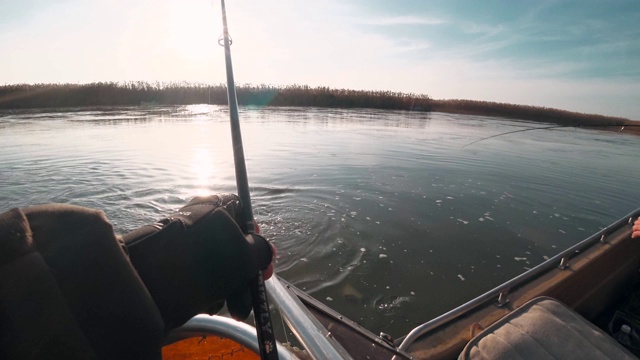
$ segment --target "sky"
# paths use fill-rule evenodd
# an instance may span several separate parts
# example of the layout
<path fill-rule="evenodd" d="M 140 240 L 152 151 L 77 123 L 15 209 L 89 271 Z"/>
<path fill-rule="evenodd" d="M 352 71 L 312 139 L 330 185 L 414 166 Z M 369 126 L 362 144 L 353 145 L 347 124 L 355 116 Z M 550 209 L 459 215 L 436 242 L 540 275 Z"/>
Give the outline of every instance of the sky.
<path fill-rule="evenodd" d="M 302 85 L 426 94 L 436 99 L 469 99 L 551 107 L 574 111 L 624 117 L 640 121 L 640 0 L 523 1 L 389 0 L 227 0 L 227 11 L 236 84 Z M 220 3 L 212 0 L 0 0 L 0 84 L 29 83 L 84 83 L 102 81 L 184 81 L 217 84 L 225 83 L 224 50 L 216 43 L 222 31 Z"/>

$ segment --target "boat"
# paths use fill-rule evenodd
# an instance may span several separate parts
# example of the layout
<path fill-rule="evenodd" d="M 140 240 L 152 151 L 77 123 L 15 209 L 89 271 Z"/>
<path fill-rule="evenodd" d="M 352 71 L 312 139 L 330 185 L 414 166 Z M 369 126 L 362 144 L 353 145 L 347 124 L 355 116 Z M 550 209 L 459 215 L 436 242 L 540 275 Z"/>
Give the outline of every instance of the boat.
<path fill-rule="evenodd" d="M 601 338 L 607 337 L 608 346 L 617 342 L 611 336 L 627 326 L 633 335 L 640 332 L 640 294 L 637 290 L 640 282 L 640 241 L 631 238 L 632 224 L 640 215 L 639 208 L 598 232 L 520 275 L 452 310 L 418 326 L 397 341 L 384 334 L 376 335 L 324 305 L 299 289 L 276 276 L 267 281 L 267 289 L 285 320 L 304 348 L 302 350 L 278 344 L 280 359 L 457 359 L 470 346 L 484 337 L 496 333 L 495 327 L 529 311 L 541 302 L 559 304 L 563 311 L 581 322 Z M 182 354 L 200 354 L 208 346 L 207 341 L 220 338 L 231 339 L 235 350 L 227 348 L 218 353 L 210 352 L 207 356 L 238 356 L 248 354 L 258 359 L 258 347 L 255 329 L 247 324 L 239 323 L 224 317 L 199 315 L 171 333 L 167 338 L 163 353 L 166 359 L 181 358 L 173 351 L 181 347 Z M 571 332 L 564 328 L 564 319 L 556 329 L 564 342 Z M 625 344 L 638 354 L 634 344 Z M 592 344 L 598 344 L 590 339 L 585 339 Z M 627 304 L 627 308 L 621 308 L 621 304 Z M 633 356 L 628 349 L 626 355 Z"/>
<path fill-rule="evenodd" d="M 637 359 L 631 350 L 640 350 L 640 291 L 635 291 L 640 281 L 640 241 L 631 238 L 632 224 L 640 215 L 640 208 L 522 274 L 442 315 L 421 324 L 399 339 L 394 339 L 383 333 L 376 335 L 275 275 L 264 284 L 259 280 L 254 295 L 254 313 L 256 327 L 221 316 L 198 315 L 167 335 L 163 349 L 163 359 L 205 358 L 210 359 L 272 359 L 274 354 L 280 359 L 431 359 L 438 360 L 461 359 L 590 358 Z M 225 47 L 227 83 L 238 191 L 245 213 L 243 217 L 250 233 L 254 225 L 238 119 L 237 101 L 229 47 L 231 43 L 228 33 L 224 0 L 222 0 L 223 36 L 218 42 Z M 280 315 L 298 341 L 295 345 L 275 339 L 270 309 L 264 292 L 269 294 Z"/>

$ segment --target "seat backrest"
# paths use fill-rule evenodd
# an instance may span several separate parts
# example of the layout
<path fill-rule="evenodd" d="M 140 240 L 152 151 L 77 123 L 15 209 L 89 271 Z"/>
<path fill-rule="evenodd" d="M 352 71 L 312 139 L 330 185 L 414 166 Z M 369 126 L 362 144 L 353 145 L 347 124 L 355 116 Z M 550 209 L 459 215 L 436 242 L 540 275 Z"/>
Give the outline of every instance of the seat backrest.
<path fill-rule="evenodd" d="M 584 360 L 595 359 L 636 360 L 638 359 L 608 335 L 578 314 L 558 301 L 548 297 L 539 297 L 528 302 L 485 329 L 469 342 L 458 359 L 471 360 L 534 359 L 538 360 L 565 359 L 580 359 Z"/>
<path fill-rule="evenodd" d="M 15 209 L 1 215 L 0 228 L 0 353 L 25 355 L 17 358 L 51 358 L 158 359 L 164 332 L 162 319 L 152 299 L 130 263 L 103 212 L 70 205 L 48 205 L 27 208 L 23 211 Z M 52 356 L 57 351 L 71 356 Z"/>

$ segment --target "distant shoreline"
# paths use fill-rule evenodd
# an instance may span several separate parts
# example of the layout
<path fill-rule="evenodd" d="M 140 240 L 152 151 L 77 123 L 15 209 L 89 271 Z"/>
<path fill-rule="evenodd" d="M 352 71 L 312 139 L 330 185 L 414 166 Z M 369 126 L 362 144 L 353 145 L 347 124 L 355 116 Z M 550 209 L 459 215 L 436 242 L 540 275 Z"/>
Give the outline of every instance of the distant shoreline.
<path fill-rule="evenodd" d="M 640 121 L 625 118 L 573 112 L 552 108 L 519 105 L 469 100 L 432 100 L 432 111 L 437 112 L 460 114 L 490 116 L 555 124 L 560 126 L 577 127 L 607 131 L 611 131 L 628 133 L 640 135 Z"/>
<path fill-rule="evenodd" d="M 429 112 L 438 112 L 500 117 L 556 124 L 566 126 L 590 127 L 605 130 L 619 131 L 625 125 L 633 125 L 625 127 L 623 131 L 640 135 L 640 121 L 633 121 L 626 118 L 581 113 L 551 108 L 471 100 L 435 100 L 424 94 L 377 91 L 338 89 L 300 85 L 281 86 L 261 85 L 244 85 L 237 87 L 238 104 L 243 105 L 272 106 L 302 106 L 332 108 L 370 108 L 392 110 L 407 110 Z M 67 108 L 101 106 L 133 106 L 206 104 L 227 105 L 226 86 L 183 82 L 169 83 L 126 82 L 128 83 L 101 82 L 88 84 L 21 84 L 0 86 L 0 110 L 36 109 L 41 108 Z"/>

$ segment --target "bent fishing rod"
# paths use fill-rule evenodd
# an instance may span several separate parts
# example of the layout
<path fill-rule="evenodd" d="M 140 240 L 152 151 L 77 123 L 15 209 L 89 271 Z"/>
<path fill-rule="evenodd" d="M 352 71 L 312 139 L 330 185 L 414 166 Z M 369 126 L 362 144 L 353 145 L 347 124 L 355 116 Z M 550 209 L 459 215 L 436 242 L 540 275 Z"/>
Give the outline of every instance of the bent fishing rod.
<path fill-rule="evenodd" d="M 246 167 L 239 120 L 238 107 L 230 50 L 231 41 L 229 36 L 226 15 L 225 1 L 221 0 L 223 27 L 223 37 L 218 41 L 220 45 L 224 46 L 227 82 L 227 91 L 235 169 L 235 175 L 238 195 L 241 202 L 243 224 L 239 224 L 246 234 L 255 234 L 256 230 L 251 203 Z M 252 298 L 252 304 L 260 354 L 263 360 L 279 359 L 267 299 L 266 289 L 263 277 L 262 271 L 259 271 L 257 278 L 252 280 L 250 285 Z"/>

